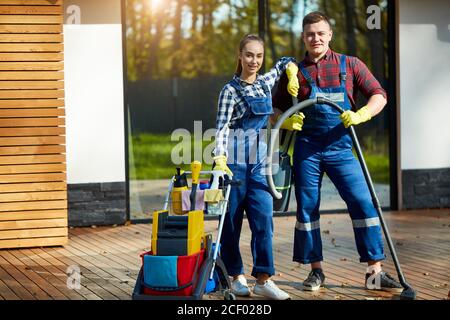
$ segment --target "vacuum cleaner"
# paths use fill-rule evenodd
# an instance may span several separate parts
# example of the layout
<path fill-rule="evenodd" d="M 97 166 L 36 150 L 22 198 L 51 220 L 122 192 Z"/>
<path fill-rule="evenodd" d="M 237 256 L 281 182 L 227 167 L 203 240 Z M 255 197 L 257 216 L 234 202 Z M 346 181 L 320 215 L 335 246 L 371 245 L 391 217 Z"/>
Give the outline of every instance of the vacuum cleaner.
<path fill-rule="evenodd" d="M 392 257 L 398 276 L 400 282 L 404 289 L 400 296 L 400 300 L 412 300 L 416 299 L 416 291 L 406 281 L 398 260 L 397 256 L 391 237 L 384 220 L 380 203 L 376 195 L 374 188 L 367 166 L 363 157 L 362 151 L 353 126 L 348 128 L 359 161 L 375 207 Z M 328 99 L 320 97 L 308 99 L 299 103 L 294 103 L 294 105 L 280 116 L 272 129 L 275 134 L 271 134 L 268 150 L 266 173 L 266 177 L 270 191 L 275 199 L 282 199 L 282 194 L 276 190 L 272 174 L 272 155 L 274 152 L 274 147 L 278 137 L 278 133 L 282 123 L 289 117 L 295 113 L 305 108 L 318 104 L 326 104 L 332 107 L 342 114 L 344 111 L 339 105 Z"/>

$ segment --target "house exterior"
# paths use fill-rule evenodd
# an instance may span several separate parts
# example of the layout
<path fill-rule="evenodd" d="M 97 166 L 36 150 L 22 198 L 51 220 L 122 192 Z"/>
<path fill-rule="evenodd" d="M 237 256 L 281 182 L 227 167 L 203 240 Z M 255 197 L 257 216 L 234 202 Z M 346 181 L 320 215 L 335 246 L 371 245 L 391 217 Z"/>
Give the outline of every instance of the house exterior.
<path fill-rule="evenodd" d="M 426 4 L 418 0 L 410 1 L 398 0 L 397 5 L 397 19 L 398 32 L 396 41 L 398 50 L 397 54 L 398 78 L 397 76 L 398 150 L 399 154 L 398 173 L 401 177 L 399 190 L 402 194 L 400 208 L 408 209 L 425 208 L 448 208 L 450 204 L 450 130 L 444 121 L 450 114 L 450 91 L 446 89 L 450 87 L 450 78 L 445 70 L 449 70 L 450 64 L 449 56 L 450 52 L 450 2 L 443 0 L 435 0 Z"/>
<path fill-rule="evenodd" d="M 0 6 L 0 168 L 0 248 L 60 245 L 67 243 L 67 225 L 66 142 L 64 96 L 63 12 L 62 1 L 54 1 L 48 7 L 46 1 L 1 1 Z"/>
<path fill-rule="evenodd" d="M 125 1 L 115 0 L 9 0 L 0 2 L 0 244 L 0 248 L 51 245 L 63 245 L 67 240 L 67 226 L 80 226 L 123 224 L 130 219 L 129 209 L 128 134 L 129 126 L 127 96 L 126 54 L 124 37 Z M 450 114 L 450 77 L 447 72 L 450 68 L 450 3 L 445 0 L 431 0 L 426 3 L 418 0 L 388 1 L 395 35 L 388 40 L 395 63 L 390 64 L 396 77 L 390 80 L 396 94 L 395 107 L 386 111 L 393 126 L 390 134 L 391 178 L 392 209 L 448 208 L 450 200 L 450 128 L 447 124 Z"/>

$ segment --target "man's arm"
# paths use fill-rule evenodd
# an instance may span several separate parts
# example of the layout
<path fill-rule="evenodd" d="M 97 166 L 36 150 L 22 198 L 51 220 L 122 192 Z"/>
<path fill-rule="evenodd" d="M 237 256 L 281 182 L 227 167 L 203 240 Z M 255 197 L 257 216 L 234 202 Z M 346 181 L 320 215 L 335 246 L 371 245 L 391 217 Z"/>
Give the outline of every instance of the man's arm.
<path fill-rule="evenodd" d="M 370 97 L 367 103 L 367 106 L 371 114 L 371 117 L 373 117 L 380 113 L 384 108 L 387 103 L 387 99 L 381 94 L 375 94 Z"/>
<path fill-rule="evenodd" d="M 289 65 L 291 62 L 295 62 L 295 59 L 291 57 L 282 57 L 276 62 L 275 66 L 271 68 L 269 72 L 265 73 L 263 76 L 265 83 L 272 89 L 276 82 L 277 81 L 279 81 L 281 75 L 285 73 L 286 69 Z"/>
<path fill-rule="evenodd" d="M 354 73 L 354 86 L 356 90 L 361 90 L 362 93 L 368 100 L 367 104 L 355 112 L 351 110 L 345 111 L 340 117 L 343 123 L 346 128 L 352 125 L 356 125 L 368 121 L 382 111 L 387 102 L 385 91 L 377 80 L 372 74 L 364 63 L 357 58 L 353 58 L 352 65 Z"/>
<path fill-rule="evenodd" d="M 354 82 L 354 86 L 368 99 L 367 106 L 370 111 L 372 116 L 375 116 L 382 111 L 387 102 L 387 96 L 386 92 L 382 87 L 377 79 L 373 75 L 364 63 L 359 59 L 355 57 L 353 61 Z"/>

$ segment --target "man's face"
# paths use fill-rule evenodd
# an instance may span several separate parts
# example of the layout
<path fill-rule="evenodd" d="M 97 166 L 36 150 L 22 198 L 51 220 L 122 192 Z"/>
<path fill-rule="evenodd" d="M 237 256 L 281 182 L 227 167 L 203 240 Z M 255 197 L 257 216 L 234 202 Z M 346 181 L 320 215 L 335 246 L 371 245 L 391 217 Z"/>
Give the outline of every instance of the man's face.
<path fill-rule="evenodd" d="M 313 57 L 317 57 L 327 52 L 329 48 L 329 43 L 332 38 L 332 31 L 330 27 L 326 21 L 322 21 L 315 23 L 306 25 L 302 33 L 302 38 L 305 44 L 307 50 L 309 54 Z"/>

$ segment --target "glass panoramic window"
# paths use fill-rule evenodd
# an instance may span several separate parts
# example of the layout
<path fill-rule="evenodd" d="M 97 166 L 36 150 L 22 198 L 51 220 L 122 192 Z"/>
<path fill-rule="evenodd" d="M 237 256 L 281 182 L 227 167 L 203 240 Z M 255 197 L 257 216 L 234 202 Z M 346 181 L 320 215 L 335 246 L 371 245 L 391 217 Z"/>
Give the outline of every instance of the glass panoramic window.
<path fill-rule="evenodd" d="M 383 207 L 390 207 L 390 185 L 389 136 L 391 130 L 389 126 L 389 112 L 394 112 L 395 93 L 390 91 L 390 82 L 395 81 L 395 77 L 389 74 L 389 52 L 389 37 L 393 35 L 388 34 L 388 1 L 368 0 L 302 0 L 285 1 L 267 0 L 265 11 L 269 22 L 266 27 L 266 66 L 269 66 L 281 56 L 293 56 L 300 60 L 304 59 L 305 51 L 305 45 L 301 39 L 302 25 L 302 20 L 305 15 L 313 11 L 320 11 L 329 17 L 333 31 L 333 38 L 330 44 L 331 49 L 339 53 L 357 57 L 366 64 L 388 94 L 388 102 L 383 111 L 369 122 L 359 125 L 355 129 L 379 199 Z M 340 197 L 336 189 L 325 174 L 322 184 L 320 210 L 337 210 L 346 209 L 346 205 Z M 359 92 L 356 103 L 357 107 L 364 106 L 367 101 Z M 289 210 L 296 210 L 295 193 L 291 194 Z"/>
<path fill-rule="evenodd" d="M 394 81 L 389 74 L 388 11 L 387 1 L 367 0 L 298 0 L 276 1 L 231 0 L 227 1 L 199 0 L 126 0 L 126 64 L 127 75 L 128 159 L 130 195 L 130 219 L 150 219 L 153 210 L 161 210 L 170 179 L 176 172 L 176 168 L 188 169 L 191 160 L 202 160 L 204 169 L 211 168 L 211 144 L 214 140 L 214 131 L 219 93 L 224 84 L 231 79 L 236 67 L 237 47 L 242 36 L 247 33 L 265 33 L 265 65 L 268 70 L 281 56 L 294 56 L 300 61 L 304 57 L 305 47 L 301 40 L 302 20 L 306 13 L 317 10 L 329 15 L 333 30 L 332 49 L 340 53 L 356 56 L 366 64 L 385 89 L 389 89 L 389 82 Z M 389 207 L 390 176 L 389 172 L 389 133 L 388 114 L 390 107 L 389 103 L 383 112 L 370 121 L 357 127 L 357 133 L 382 206 Z M 345 205 L 329 179 L 325 175 L 322 186 L 321 210 L 344 210 Z M 258 21 L 258 5 L 263 4 L 267 23 L 262 26 Z M 297 210 L 293 187 L 288 210 Z M 356 102 L 359 107 L 365 104 L 365 98 L 360 94 Z"/>
<path fill-rule="evenodd" d="M 170 179 L 176 172 L 176 166 L 187 170 L 192 159 L 202 160 L 204 169 L 211 168 L 212 157 L 202 157 L 203 153 L 212 151 L 206 147 L 214 141 L 214 130 L 217 111 L 217 102 L 219 93 L 224 84 L 231 79 L 236 67 L 237 46 L 241 37 L 247 33 L 258 33 L 257 1 L 221 1 L 199 0 L 171 1 L 141 0 L 126 0 L 126 11 L 127 96 L 129 127 L 128 133 L 130 200 L 130 219 L 150 218 L 153 210 L 161 210 Z"/>

